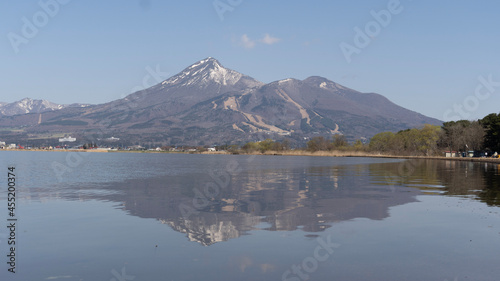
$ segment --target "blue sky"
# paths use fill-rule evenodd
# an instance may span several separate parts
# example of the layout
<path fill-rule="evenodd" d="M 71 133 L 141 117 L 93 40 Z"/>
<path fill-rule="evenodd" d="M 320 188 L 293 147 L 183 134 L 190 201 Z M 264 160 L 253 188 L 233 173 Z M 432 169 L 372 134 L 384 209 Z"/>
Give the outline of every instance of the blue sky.
<path fill-rule="evenodd" d="M 362 92 L 375 92 L 406 108 L 443 120 L 476 119 L 500 110 L 500 69 L 499 2 L 382 0 L 373 1 L 314 1 L 208 0 L 178 1 L 143 0 L 48 0 L 36 1 L 1 1 L 0 52 L 1 102 L 12 102 L 26 97 L 49 100 L 58 103 L 103 103 L 123 97 L 135 89 L 151 86 L 156 80 L 148 73 L 157 68 L 164 78 L 174 75 L 191 64 L 208 56 L 215 57 L 225 66 L 265 82 L 270 82 L 290 77 L 300 79 L 318 75 Z M 341 44 L 357 50 L 349 55 L 344 55 Z M 375 20 L 374 13 L 387 16 Z M 368 33 L 371 37 L 355 41 Z M 49 9 L 44 10 L 42 3 L 48 3 Z M 26 25 L 33 25 L 36 30 L 28 29 Z"/>

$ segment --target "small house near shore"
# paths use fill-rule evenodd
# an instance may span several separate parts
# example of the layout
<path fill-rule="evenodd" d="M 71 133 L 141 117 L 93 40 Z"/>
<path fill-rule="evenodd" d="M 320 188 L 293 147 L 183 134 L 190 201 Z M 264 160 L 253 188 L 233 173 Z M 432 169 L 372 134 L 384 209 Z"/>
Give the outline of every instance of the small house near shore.
<path fill-rule="evenodd" d="M 445 157 L 461 157 L 461 154 L 459 152 L 453 151 L 445 151 Z"/>

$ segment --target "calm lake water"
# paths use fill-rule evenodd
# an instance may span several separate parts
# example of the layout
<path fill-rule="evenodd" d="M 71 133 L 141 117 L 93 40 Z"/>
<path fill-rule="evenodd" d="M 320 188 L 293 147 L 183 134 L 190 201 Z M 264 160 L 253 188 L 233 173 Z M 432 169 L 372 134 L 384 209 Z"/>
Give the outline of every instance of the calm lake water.
<path fill-rule="evenodd" d="M 0 280 L 102 280 L 106 281 L 199 280 L 421 280 L 429 281 L 486 280 L 500 280 L 500 166 L 495 164 L 424 160 L 275 156 L 157 154 L 122 153 L 11 152 L 1 151 L 0 156 L 0 251 L 1 255 Z M 15 275 L 8 271 L 9 238 L 12 234 L 8 228 L 8 169 L 15 166 L 16 188 L 16 262 Z"/>

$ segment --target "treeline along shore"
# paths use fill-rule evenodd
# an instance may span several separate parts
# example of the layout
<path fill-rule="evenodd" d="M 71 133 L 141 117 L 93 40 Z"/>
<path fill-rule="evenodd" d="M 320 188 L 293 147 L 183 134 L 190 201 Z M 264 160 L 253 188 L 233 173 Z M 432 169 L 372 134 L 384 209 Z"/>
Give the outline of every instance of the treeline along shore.
<path fill-rule="evenodd" d="M 317 136 L 308 141 L 306 147 L 297 148 L 291 146 L 290 142 L 286 139 L 279 141 L 268 139 L 262 141 L 248 142 L 242 145 L 225 145 L 213 147 L 189 147 L 189 149 L 181 149 L 170 147 L 159 147 L 147 150 L 124 150 L 118 149 L 112 150 L 100 149 L 95 146 L 90 146 L 86 149 L 72 150 L 71 151 L 104 152 L 118 152 L 187 153 L 220 154 L 248 154 L 306 156 L 361 157 L 412 158 L 441 159 L 464 161 L 491 162 L 499 163 L 498 156 L 500 149 L 500 114 L 491 113 L 482 119 L 473 121 L 465 120 L 446 122 L 441 126 L 430 125 L 426 124 L 419 128 L 414 128 L 400 131 L 396 133 L 392 132 L 382 132 L 374 136 L 368 141 L 359 139 L 349 143 L 344 135 L 338 134 L 331 137 Z M 70 151 L 63 149 L 54 151 Z"/>

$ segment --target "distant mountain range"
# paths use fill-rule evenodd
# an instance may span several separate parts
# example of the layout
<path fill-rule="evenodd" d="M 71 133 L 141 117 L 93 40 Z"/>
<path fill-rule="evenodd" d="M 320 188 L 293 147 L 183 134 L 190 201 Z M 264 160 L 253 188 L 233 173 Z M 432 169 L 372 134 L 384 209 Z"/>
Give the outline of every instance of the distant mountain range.
<path fill-rule="evenodd" d="M 286 79 L 266 84 L 233 70 L 225 68 L 215 58 L 207 58 L 185 68 L 182 72 L 152 87 L 132 94 L 122 99 L 99 105 L 58 105 L 45 101 L 24 100 L 13 104 L 0 105 L 0 138 L 23 139 L 42 142 L 56 135 L 71 135 L 81 139 L 94 139 L 113 136 L 118 137 L 125 143 L 134 143 L 162 145 L 205 145 L 246 142 L 268 138 L 277 139 L 287 138 L 301 142 L 318 135 L 329 136 L 342 133 L 350 139 L 368 138 L 381 131 L 396 131 L 428 124 L 440 125 L 441 121 L 398 106 L 379 94 L 358 92 L 321 77 L 313 76 L 304 80 Z"/>
<path fill-rule="evenodd" d="M 57 104 L 44 100 L 36 100 L 28 98 L 21 99 L 22 100 L 11 103 L 0 102 L 0 116 L 10 116 L 22 114 L 35 113 L 41 113 L 49 111 L 54 111 L 70 107 L 84 107 L 89 105 L 81 104 L 77 104 L 63 105 Z"/>

